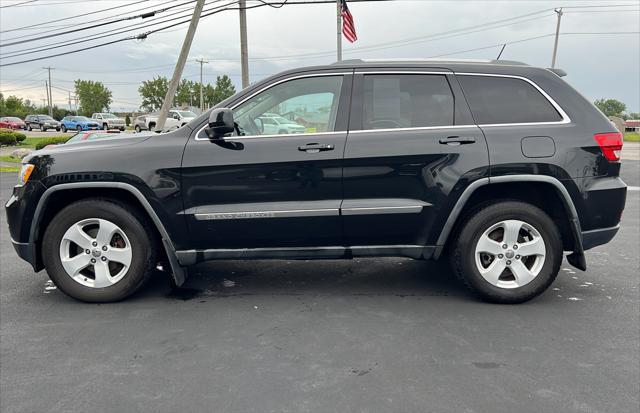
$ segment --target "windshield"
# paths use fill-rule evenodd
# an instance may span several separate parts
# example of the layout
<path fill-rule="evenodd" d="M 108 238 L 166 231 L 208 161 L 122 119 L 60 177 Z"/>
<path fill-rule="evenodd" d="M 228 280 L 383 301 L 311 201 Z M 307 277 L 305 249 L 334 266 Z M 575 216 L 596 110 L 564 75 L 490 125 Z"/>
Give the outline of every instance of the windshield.
<path fill-rule="evenodd" d="M 183 117 L 195 118 L 197 115 L 194 113 L 190 111 L 179 111 L 180 115 Z"/>
<path fill-rule="evenodd" d="M 112 119 L 117 118 L 116 116 L 110 113 L 106 113 L 102 114 L 102 116 L 104 119 Z"/>
<path fill-rule="evenodd" d="M 6 120 L 14 122 L 20 121 L 22 120 L 16 117 L 7 117 Z"/>
<path fill-rule="evenodd" d="M 45 120 L 53 120 L 53 118 L 47 115 L 40 115 L 39 118 Z"/>
<path fill-rule="evenodd" d="M 75 118 L 75 121 L 83 122 L 92 121 L 88 118 L 83 116 L 79 116 Z"/>

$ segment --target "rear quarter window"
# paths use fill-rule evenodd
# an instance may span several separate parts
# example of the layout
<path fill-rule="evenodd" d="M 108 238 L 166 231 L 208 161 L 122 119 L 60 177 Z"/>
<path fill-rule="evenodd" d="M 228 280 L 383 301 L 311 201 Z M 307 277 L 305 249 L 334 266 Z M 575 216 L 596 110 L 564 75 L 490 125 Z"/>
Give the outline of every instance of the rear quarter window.
<path fill-rule="evenodd" d="M 463 89 L 475 120 L 479 124 L 503 124 L 553 122 L 561 121 L 562 117 L 546 97 L 541 94 L 533 85 L 521 79 L 504 77 L 497 77 L 477 75 L 458 75 L 457 77 Z"/>

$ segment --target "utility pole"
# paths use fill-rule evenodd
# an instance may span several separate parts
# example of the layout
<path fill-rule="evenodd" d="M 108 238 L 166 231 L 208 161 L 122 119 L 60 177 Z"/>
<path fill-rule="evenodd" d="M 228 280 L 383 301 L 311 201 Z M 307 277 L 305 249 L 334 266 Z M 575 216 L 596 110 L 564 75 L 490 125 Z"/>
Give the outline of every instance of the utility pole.
<path fill-rule="evenodd" d="M 249 76 L 248 57 L 247 34 L 246 6 L 246 0 L 239 0 L 239 11 L 240 33 L 241 62 L 242 82 L 242 89 L 249 87 Z"/>
<path fill-rule="evenodd" d="M 69 107 L 70 113 L 73 109 L 72 110 L 71 95 L 71 91 L 67 92 L 69 93 L 68 98 Z"/>
<path fill-rule="evenodd" d="M 205 0 L 197 0 L 189 27 L 185 37 L 179 57 L 170 83 L 157 120 L 156 127 L 156 131 L 162 131 L 166 121 L 168 113 L 173 103 L 174 98 L 189 52 L 198 24 L 204 4 Z"/>
<path fill-rule="evenodd" d="M 342 9 L 341 0 L 336 0 L 337 12 L 337 61 L 342 61 L 342 21 L 341 13 Z"/>
<path fill-rule="evenodd" d="M 45 105 L 49 108 L 49 112 L 51 112 L 51 101 L 49 91 L 50 91 L 48 82 L 45 79 L 45 88 L 47 99 L 46 98 L 47 104 Z"/>
<path fill-rule="evenodd" d="M 51 87 L 51 69 L 53 69 L 53 68 L 49 66 L 50 67 L 46 67 L 42 68 L 48 70 L 48 86 L 49 106 L 49 116 L 52 116 L 53 114 L 52 110 L 53 104 L 52 92 Z"/>
<path fill-rule="evenodd" d="M 561 20 L 562 14 L 563 16 L 562 8 L 557 8 L 559 9 L 554 9 L 557 15 L 557 25 L 555 35 L 554 47 L 553 52 L 551 68 L 555 68 L 557 52 L 558 43 L 559 39 L 559 35 Z"/>
<path fill-rule="evenodd" d="M 210 62 L 203 60 L 205 59 L 195 59 L 197 60 L 195 61 L 200 63 L 200 110 L 204 112 L 203 88 L 203 64 L 208 63 Z"/>

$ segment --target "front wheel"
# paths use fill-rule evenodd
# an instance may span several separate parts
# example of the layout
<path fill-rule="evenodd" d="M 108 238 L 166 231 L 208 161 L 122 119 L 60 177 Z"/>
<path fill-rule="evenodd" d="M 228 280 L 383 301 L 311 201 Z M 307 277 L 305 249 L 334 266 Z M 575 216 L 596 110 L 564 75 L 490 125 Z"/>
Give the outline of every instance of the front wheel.
<path fill-rule="evenodd" d="M 82 132 L 83 128 L 82 130 L 82 126 L 77 126 L 76 128 L 77 132 Z"/>
<path fill-rule="evenodd" d="M 46 132 L 47 129 L 46 129 L 44 125 L 40 125 L 42 126 L 40 128 L 41 132 Z"/>
<path fill-rule="evenodd" d="M 103 128 L 102 129 L 106 131 L 109 129 L 108 124 L 104 123 L 106 124 L 103 124 Z"/>
<path fill-rule="evenodd" d="M 61 128 L 62 132 L 65 133 L 67 132 L 67 130 L 66 126 L 62 125 Z"/>
<path fill-rule="evenodd" d="M 498 303 L 518 303 L 528 301 L 546 290 L 555 279 L 559 270 L 563 255 L 562 241 L 557 226 L 545 212 L 530 204 L 513 201 L 495 203 L 480 209 L 468 217 L 458 232 L 451 258 L 454 271 L 468 288 L 485 300 Z"/>
<path fill-rule="evenodd" d="M 64 293 L 76 299 L 87 302 L 111 302 L 123 299 L 137 291 L 154 271 L 156 255 L 155 246 L 155 235 L 146 218 L 134 209 L 112 201 L 100 199 L 89 199 L 74 203 L 61 210 L 53 219 L 46 230 L 43 240 L 42 255 L 46 270 L 54 284 Z"/>
<path fill-rule="evenodd" d="M 142 129 L 141 128 L 139 125 L 135 125 L 135 128 L 134 129 L 136 133 L 140 133 Z"/>

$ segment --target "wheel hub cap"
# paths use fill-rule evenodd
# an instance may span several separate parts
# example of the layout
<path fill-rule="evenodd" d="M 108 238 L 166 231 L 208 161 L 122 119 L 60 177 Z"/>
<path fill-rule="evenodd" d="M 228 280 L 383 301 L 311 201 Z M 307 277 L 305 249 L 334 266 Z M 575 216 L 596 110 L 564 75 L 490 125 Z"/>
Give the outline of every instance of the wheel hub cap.
<path fill-rule="evenodd" d="M 63 267 L 69 276 L 75 281 L 85 286 L 95 288 L 104 288 L 115 284 L 121 280 L 128 271 L 133 258 L 131 244 L 124 231 L 115 224 L 107 220 L 98 218 L 88 218 L 80 221 L 72 225 L 63 235 L 60 245 L 60 259 Z"/>
<path fill-rule="evenodd" d="M 509 289 L 521 287 L 531 282 L 538 276 L 545 262 L 546 252 L 546 246 L 544 240 L 538 230 L 528 223 L 520 220 L 504 220 L 490 226 L 478 239 L 475 250 L 475 260 L 476 266 L 482 277 L 491 284 L 497 287 Z"/>

